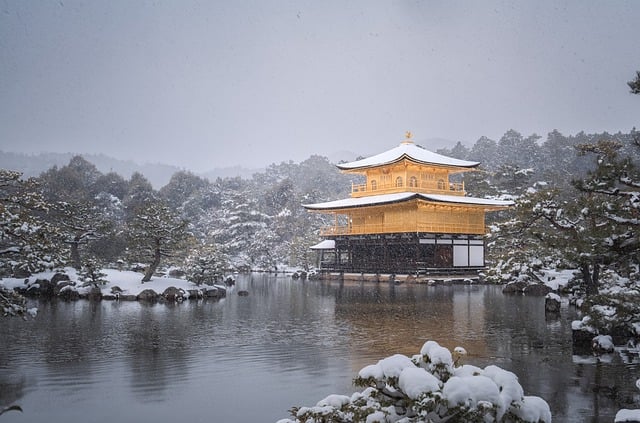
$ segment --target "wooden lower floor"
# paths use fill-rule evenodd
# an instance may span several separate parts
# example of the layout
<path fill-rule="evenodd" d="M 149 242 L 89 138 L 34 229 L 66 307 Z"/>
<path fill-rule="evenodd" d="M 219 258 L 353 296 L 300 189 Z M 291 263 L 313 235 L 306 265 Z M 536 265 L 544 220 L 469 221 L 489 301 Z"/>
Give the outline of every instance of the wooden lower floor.
<path fill-rule="evenodd" d="M 396 233 L 392 234 L 377 234 L 330 237 L 334 241 L 333 248 L 319 249 L 318 266 L 321 271 L 333 272 L 364 273 L 416 274 L 467 272 L 471 270 L 479 270 L 484 268 L 484 241 L 481 235 L 418 233 Z"/>

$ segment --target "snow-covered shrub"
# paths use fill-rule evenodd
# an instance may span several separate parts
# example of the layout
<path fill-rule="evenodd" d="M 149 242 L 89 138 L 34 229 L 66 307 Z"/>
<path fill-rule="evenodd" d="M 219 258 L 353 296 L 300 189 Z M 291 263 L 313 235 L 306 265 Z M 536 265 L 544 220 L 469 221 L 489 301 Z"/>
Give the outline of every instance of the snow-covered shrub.
<path fill-rule="evenodd" d="M 584 299 L 581 307 L 584 313 L 582 320 L 573 322 L 572 326 L 573 330 L 588 330 L 595 334 L 605 335 L 614 333 L 631 337 L 640 338 L 640 290 L 637 285 L 638 276 L 635 272 L 628 277 L 623 277 L 612 271 L 605 271 L 601 277 L 600 294 Z"/>
<path fill-rule="evenodd" d="M 83 286 L 97 286 L 106 284 L 107 282 L 106 278 L 107 274 L 102 271 L 102 266 L 97 260 L 93 259 L 87 259 L 82 267 L 81 271 L 79 273 L 79 280 L 84 282 Z"/>
<path fill-rule="evenodd" d="M 451 352 L 434 341 L 426 341 L 420 352 L 411 359 L 399 353 L 362 368 L 354 381 L 355 385 L 364 388 L 362 392 L 357 392 L 350 396 L 332 395 L 320 401 L 314 407 L 294 407 L 291 411 L 293 419 L 284 419 L 278 423 L 314 423 L 334 421 L 347 422 L 397 422 L 408 423 L 453 421 L 506 422 L 551 422 L 551 414 L 548 404 L 542 398 L 525 395 L 516 375 L 499 367 L 491 365 L 483 369 L 469 365 L 456 367 Z M 455 350 L 459 354 L 465 350 Z"/>
<path fill-rule="evenodd" d="M 504 284 L 510 282 L 536 283 L 540 281 L 535 277 L 535 273 L 541 268 L 541 262 L 536 259 L 510 256 L 506 259 L 500 259 L 493 265 L 487 268 L 484 275 L 486 281 L 498 284 Z"/>
<path fill-rule="evenodd" d="M 193 249 L 185 261 L 184 269 L 187 279 L 199 285 L 203 284 L 212 284 L 222 279 L 227 265 L 227 259 L 224 253 L 218 248 L 211 244 L 203 244 L 197 248 Z"/>
<path fill-rule="evenodd" d="M 20 316 L 25 318 L 28 316 L 35 317 L 37 313 L 37 308 L 27 308 L 25 298 L 14 291 L 5 287 L 0 280 L 0 315 L 3 317 L 11 316 L 10 317 Z"/>

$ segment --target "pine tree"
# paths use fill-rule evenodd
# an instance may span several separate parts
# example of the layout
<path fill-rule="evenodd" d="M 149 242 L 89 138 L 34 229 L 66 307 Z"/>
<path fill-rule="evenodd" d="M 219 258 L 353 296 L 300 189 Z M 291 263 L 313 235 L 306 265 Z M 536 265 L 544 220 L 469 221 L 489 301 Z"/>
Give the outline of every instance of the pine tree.
<path fill-rule="evenodd" d="M 53 207 L 54 216 L 53 220 L 60 229 L 63 234 L 65 243 L 69 246 L 70 254 L 69 264 L 79 271 L 83 266 L 82 254 L 82 248 L 100 239 L 110 231 L 113 225 L 102 213 L 100 209 L 93 204 L 83 201 L 76 201 L 72 202 L 59 202 Z"/>
<path fill-rule="evenodd" d="M 59 231 L 45 219 L 50 210 L 51 206 L 39 192 L 39 185 L 35 179 L 21 180 L 21 173 L 7 170 L 0 169 L 0 265 L 2 273 L 23 276 L 40 271 L 47 270 L 62 264 L 64 249 L 60 241 L 61 237 Z"/>
<path fill-rule="evenodd" d="M 621 157 L 618 153 L 622 145 L 614 141 L 600 141 L 595 144 L 580 145 L 580 154 L 594 154 L 598 157 L 596 169 L 585 178 L 572 182 L 583 197 L 588 197 L 599 203 L 601 218 L 607 222 L 601 226 L 606 227 L 609 232 L 605 234 L 604 242 L 610 251 L 611 261 L 617 265 L 617 269 L 625 273 L 629 272 L 630 267 L 639 262 L 640 238 L 638 231 L 640 224 L 640 173 L 634 164 L 632 157 L 628 156 Z M 640 143 L 636 142 L 635 147 L 640 157 Z"/>
<path fill-rule="evenodd" d="M 6 289 L 0 283 L 0 312 L 3 317 L 8 317 L 21 316 L 25 318 L 30 315 L 34 318 L 37 312 L 35 308 L 31 309 L 27 308 L 26 299 L 16 292 Z"/>
<path fill-rule="evenodd" d="M 79 280 L 84 282 L 84 286 L 91 286 L 98 287 L 99 285 L 103 285 L 107 283 L 106 276 L 108 275 L 102 271 L 102 266 L 99 260 L 94 258 L 90 258 L 85 260 L 81 269 L 79 273 Z"/>
<path fill-rule="evenodd" d="M 640 94 L 640 71 L 636 71 L 636 76 L 634 80 L 628 82 L 628 84 L 631 90 L 631 93 L 636 94 Z"/>
<path fill-rule="evenodd" d="M 149 282 L 163 259 L 173 257 L 176 251 L 180 251 L 183 244 L 188 239 L 187 222 L 178 217 L 177 214 L 159 200 L 152 200 L 145 203 L 134 210 L 132 220 L 129 226 L 130 252 L 140 261 L 149 263 L 146 269 L 142 282 Z"/>
<path fill-rule="evenodd" d="M 191 250 L 185 261 L 184 269 L 187 279 L 199 285 L 203 284 L 212 284 L 221 280 L 224 276 L 225 271 L 228 265 L 228 259 L 222 249 L 212 244 L 202 244 Z"/>

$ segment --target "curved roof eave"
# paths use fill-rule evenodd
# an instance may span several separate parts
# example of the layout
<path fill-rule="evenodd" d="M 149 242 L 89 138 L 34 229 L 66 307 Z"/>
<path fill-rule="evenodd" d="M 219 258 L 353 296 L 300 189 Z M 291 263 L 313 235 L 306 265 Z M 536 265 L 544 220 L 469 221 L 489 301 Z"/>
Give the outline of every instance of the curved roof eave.
<path fill-rule="evenodd" d="M 457 159 L 442 155 L 423 148 L 411 143 L 404 143 L 399 146 L 385 152 L 366 158 L 346 163 L 337 164 L 338 168 L 345 171 L 356 170 L 391 164 L 406 159 L 417 163 L 444 166 L 467 168 L 476 167 L 481 163 L 477 162 Z"/>
<path fill-rule="evenodd" d="M 315 210 L 319 211 L 324 210 L 332 210 L 370 206 L 380 205 L 406 201 L 418 196 L 418 194 L 411 192 L 402 192 L 404 193 L 385 194 L 355 198 L 351 197 L 345 199 L 313 204 L 302 204 L 303 207 L 309 210 Z"/>
<path fill-rule="evenodd" d="M 426 194 L 407 192 L 394 194 L 386 194 L 354 198 L 350 198 L 321 203 L 303 205 L 306 209 L 314 211 L 326 211 L 347 209 L 360 207 L 373 206 L 403 202 L 415 199 L 419 199 L 433 202 L 474 206 L 481 206 L 490 209 L 497 210 L 515 205 L 514 201 L 497 200 L 469 197 L 448 195 L 430 194 Z"/>

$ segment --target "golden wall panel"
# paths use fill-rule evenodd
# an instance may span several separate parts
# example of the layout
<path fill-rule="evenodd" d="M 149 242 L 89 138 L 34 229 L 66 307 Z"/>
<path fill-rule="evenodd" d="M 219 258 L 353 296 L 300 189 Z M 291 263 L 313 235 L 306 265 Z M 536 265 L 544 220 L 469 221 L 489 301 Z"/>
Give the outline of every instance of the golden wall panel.
<path fill-rule="evenodd" d="M 427 203 L 415 200 L 404 204 L 346 210 L 339 214 L 345 214 L 348 218 L 348 225 L 339 225 L 323 228 L 321 232 L 322 236 L 338 235 L 375 234 L 413 232 L 464 234 L 474 234 L 483 235 L 486 229 L 484 223 L 484 209 L 476 207 L 454 206 Z"/>

